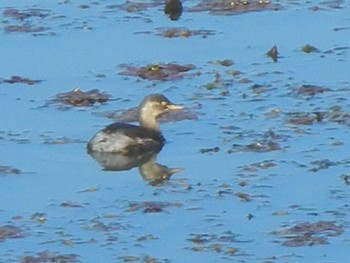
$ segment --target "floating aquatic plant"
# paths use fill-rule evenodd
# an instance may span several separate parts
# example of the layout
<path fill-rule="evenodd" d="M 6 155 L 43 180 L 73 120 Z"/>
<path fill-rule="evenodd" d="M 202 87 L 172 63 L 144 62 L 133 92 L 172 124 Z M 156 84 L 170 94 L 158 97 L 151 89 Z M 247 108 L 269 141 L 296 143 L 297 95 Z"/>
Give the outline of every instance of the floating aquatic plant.
<path fill-rule="evenodd" d="M 63 93 L 60 93 L 55 96 L 55 99 L 52 100 L 52 103 L 56 104 L 60 107 L 62 107 L 62 105 L 75 106 L 73 107 L 91 106 L 95 104 L 95 103 L 99 103 L 101 104 L 107 102 L 110 97 L 110 95 L 100 91 L 96 89 L 94 89 L 84 92 L 79 89 L 81 88 L 76 88 L 71 91 Z"/>
<path fill-rule="evenodd" d="M 183 73 L 191 70 L 195 68 L 194 64 L 180 65 L 172 63 L 158 63 L 154 64 L 150 64 L 145 66 L 135 66 L 128 64 L 123 64 L 119 66 L 126 69 L 126 70 L 119 73 L 121 75 L 137 76 L 143 79 L 154 80 L 164 80 L 162 81 L 171 80 L 176 80 L 181 79 L 185 76 Z"/>
<path fill-rule="evenodd" d="M 307 222 L 299 223 L 293 226 L 278 231 L 274 231 L 273 233 L 281 236 L 284 240 L 282 245 L 290 247 L 305 246 L 323 245 L 328 243 L 328 238 L 336 236 L 341 235 L 344 231 L 342 226 L 338 225 L 331 221 L 319 221 L 313 223 Z"/>
<path fill-rule="evenodd" d="M 301 47 L 301 51 L 306 52 L 304 53 L 309 53 L 317 51 L 317 48 L 309 44 L 307 44 Z"/>
<path fill-rule="evenodd" d="M 276 4 L 271 1 L 267 0 L 238 0 L 234 1 L 230 0 L 201 0 L 198 4 L 193 7 L 187 9 L 188 12 L 208 12 L 212 14 L 223 15 L 232 15 L 249 12 L 254 12 L 268 10 L 275 10 L 279 9 L 279 4 Z"/>

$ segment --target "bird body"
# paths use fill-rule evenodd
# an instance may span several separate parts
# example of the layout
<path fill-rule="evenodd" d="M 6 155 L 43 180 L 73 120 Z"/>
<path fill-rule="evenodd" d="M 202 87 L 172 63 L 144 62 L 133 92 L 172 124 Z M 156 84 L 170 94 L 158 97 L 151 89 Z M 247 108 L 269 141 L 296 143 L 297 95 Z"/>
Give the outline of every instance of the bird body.
<path fill-rule="evenodd" d="M 133 154 L 144 151 L 158 151 L 163 147 L 165 140 L 160 130 L 157 119 L 160 115 L 169 110 L 183 109 L 183 107 L 172 103 L 164 96 L 160 94 L 151 94 L 144 99 L 138 108 L 138 114 L 140 126 L 124 123 L 114 123 L 107 126 L 96 134 L 88 143 L 87 146 L 89 152 L 95 151 L 102 152 L 125 154 Z"/>

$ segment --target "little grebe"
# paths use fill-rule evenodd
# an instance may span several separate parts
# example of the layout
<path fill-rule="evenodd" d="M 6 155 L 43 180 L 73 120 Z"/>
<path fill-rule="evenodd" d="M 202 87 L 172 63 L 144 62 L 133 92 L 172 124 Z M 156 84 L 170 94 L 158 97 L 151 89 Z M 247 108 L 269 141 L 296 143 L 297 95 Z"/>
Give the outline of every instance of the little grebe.
<path fill-rule="evenodd" d="M 182 106 L 173 104 L 164 96 L 160 94 L 152 94 L 145 97 L 138 108 L 138 117 L 140 126 L 123 123 L 114 123 L 107 126 L 96 134 L 88 143 L 87 147 L 89 152 L 94 152 L 92 151 L 124 154 L 141 152 L 147 150 L 161 150 L 165 140 L 161 133 L 157 119 L 162 114 L 169 110 L 174 110 L 183 109 Z"/>

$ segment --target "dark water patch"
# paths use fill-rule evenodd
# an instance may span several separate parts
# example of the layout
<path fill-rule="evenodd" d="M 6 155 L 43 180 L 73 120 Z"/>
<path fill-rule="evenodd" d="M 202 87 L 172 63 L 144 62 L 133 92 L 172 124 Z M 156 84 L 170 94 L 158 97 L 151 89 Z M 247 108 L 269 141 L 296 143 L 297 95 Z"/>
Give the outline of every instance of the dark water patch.
<path fill-rule="evenodd" d="M 193 74 L 184 74 L 184 73 L 194 69 L 195 65 L 192 64 L 182 65 L 171 63 L 159 63 L 155 64 L 151 64 L 144 66 L 136 66 L 129 64 L 123 64 L 119 66 L 126 70 L 118 73 L 121 75 L 134 76 L 143 79 L 151 80 L 168 81 L 172 81 L 182 79 L 185 77 L 193 77 Z"/>
<path fill-rule="evenodd" d="M 0 140 L 4 140 L 17 143 L 20 144 L 25 144 L 30 143 L 30 138 L 29 140 L 28 135 L 29 131 L 17 132 L 11 130 L 7 131 L 1 131 L 0 129 Z"/>

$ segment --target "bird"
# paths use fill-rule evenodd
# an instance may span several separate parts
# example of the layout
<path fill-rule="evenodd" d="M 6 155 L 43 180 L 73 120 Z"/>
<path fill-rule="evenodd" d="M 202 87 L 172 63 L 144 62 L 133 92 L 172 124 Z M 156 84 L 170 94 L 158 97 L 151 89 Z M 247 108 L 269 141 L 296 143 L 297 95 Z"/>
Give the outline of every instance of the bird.
<path fill-rule="evenodd" d="M 95 152 L 100 152 L 122 154 L 135 154 L 147 151 L 160 151 L 166 141 L 162 134 L 157 120 L 159 116 L 170 110 L 180 110 L 184 108 L 183 106 L 172 103 L 168 98 L 161 94 L 150 94 L 144 98 L 138 107 L 138 118 L 140 126 L 138 126 L 126 123 L 117 122 L 107 126 L 95 134 L 89 141 L 87 145 L 88 153 Z"/>

